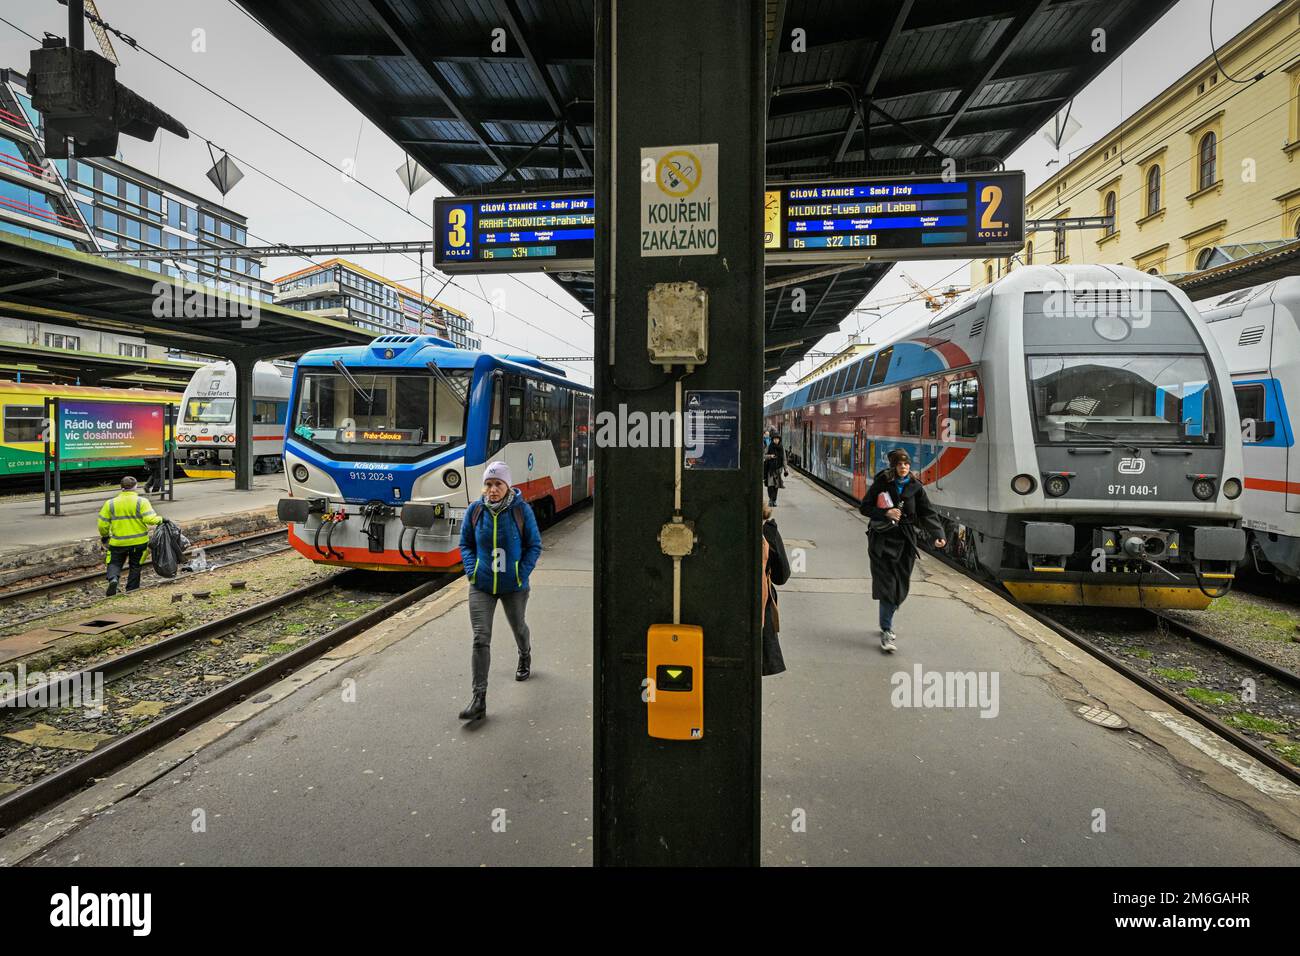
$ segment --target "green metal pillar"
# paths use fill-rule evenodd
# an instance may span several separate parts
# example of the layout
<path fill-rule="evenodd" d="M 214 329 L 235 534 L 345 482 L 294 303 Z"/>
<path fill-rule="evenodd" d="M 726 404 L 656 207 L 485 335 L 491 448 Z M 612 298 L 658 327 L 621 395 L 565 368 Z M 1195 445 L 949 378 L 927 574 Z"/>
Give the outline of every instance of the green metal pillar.
<path fill-rule="evenodd" d="M 765 117 L 764 3 L 759 0 L 701 0 L 675 7 L 625 0 L 599 0 L 596 45 L 596 390 L 595 605 L 594 819 L 597 862 L 606 865 L 757 865 L 759 858 L 760 711 L 760 433 L 763 348 L 762 196 L 764 187 Z M 601 442 L 601 416 L 674 411 L 678 366 L 669 374 L 647 360 L 648 295 L 657 284 L 695 281 L 708 295 L 708 359 L 683 380 L 684 389 L 740 393 L 739 467 L 684 471 L 681 515 L 695 526 L 698 542 L 681 564 L 681 622 L 704 630 L 704 729 L 698 741 L 649 738 L 642 692 L 649 625 L 673 622 L 673 561 L 661 552 L 657 535 L 674 514 L 674 449 L 658 447 L 613 447 Z M 643 256 L 642 149 L 715 143 L 717 246 L 709 255 Z"/>

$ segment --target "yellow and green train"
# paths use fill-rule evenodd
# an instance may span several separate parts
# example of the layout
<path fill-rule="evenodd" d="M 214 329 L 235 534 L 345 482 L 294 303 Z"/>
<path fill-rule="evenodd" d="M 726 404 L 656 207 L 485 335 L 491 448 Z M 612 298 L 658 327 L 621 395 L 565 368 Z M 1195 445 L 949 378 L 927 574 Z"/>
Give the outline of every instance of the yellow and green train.
<path fill-rule="evenodd" d="M 52 384 L 33 384 L 0 380 L 0 477 L 41 475 L 44 470 L 44 442 L 41 435 L 48 397 L 134 403 L 180 405 L 181 395 L 174 392 L 133 388 L 108 388 Z M 119 470 L 143 467 L 144 459 L 95 459 L 63 461 L 61 469 L 65 474 L 90 470 Z"/>

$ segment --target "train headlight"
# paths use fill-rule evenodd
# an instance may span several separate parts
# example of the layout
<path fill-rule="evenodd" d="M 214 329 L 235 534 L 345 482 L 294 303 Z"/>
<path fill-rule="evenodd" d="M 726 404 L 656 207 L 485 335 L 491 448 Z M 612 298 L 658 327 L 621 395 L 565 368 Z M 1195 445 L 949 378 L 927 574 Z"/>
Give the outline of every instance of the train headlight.
<path fill-rule="evenodd" d="M 1230 478 L 1225 481 L 1223 485 L 1223 492 L 1226 497 L 1231 500 L 1236 499 L 1242 493 L 1242 483 L 1237 478 Z"/>
<path fill-rule="evenodd" d="M 1199 477 L 1194 480 L 1192 488 L 1194 496 L 1200 500 L 1207 501 L 1213 498 L 1216 493 L 1216 485 L 1213 479 L 1206 477 Z"/>
<path fill-rule="evenodd" d="M 300 483 L 305 483 L 309 478 L 309 471 L 302 463 L 295 463 L 291 469 L 293 478 Z"/>
<path fill-rule="evenodd" d="M 1021 474 L 1014 477 L 1011 482 L 1012 490 L 1016 493 L 1022 495 L 1027 495 L 1033 492 L 1037 486 L 1037 482 L 1031 475 L 1025 474 Z"/>
<path fill-rule="evenodd" d="M 1063 475 L 1051 475 L 1045 478 L 1043 485 L 1045 493 L 1051 497 L 1061 497 L 1068 493 L 1070 486 L 1069 479 Z"/>
<path fill-rule="evenodd" d="M 442 479 L 447 487 L 452 488 L 457 488 L 461 483 L 461 477 L 458 471 L 452 469 L 448 469 L 442 473 Z"/>

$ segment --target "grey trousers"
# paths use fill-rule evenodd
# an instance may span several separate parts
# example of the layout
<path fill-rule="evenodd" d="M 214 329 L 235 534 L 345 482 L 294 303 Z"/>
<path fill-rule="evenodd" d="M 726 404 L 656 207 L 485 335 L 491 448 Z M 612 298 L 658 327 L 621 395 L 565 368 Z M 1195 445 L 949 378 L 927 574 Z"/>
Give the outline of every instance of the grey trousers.
<path fill-rule="evenodd" d="M 473 633 L 472 674 L 472 692 L 477 693 L 486 693 L 490 663 L 490 648 L 495 610 L 498 602 L 502 604 L 520 654 L 531 653 L 530 632 L 525 620 L 525 615 L 529 594 L 527 590 L 504 593 L 495 595 L 471 586 L 468 601 L 470 619 Z"/>

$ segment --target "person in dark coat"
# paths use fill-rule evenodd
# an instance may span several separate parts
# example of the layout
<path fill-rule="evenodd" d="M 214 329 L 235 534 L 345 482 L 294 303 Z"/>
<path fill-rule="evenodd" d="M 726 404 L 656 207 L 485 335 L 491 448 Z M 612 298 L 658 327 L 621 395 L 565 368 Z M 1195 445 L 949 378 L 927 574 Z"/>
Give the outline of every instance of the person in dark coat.
<path fill-rule="evenodd" d="M 941 520 L 931 505 L 921 481 L 910 473 L 910 457 L 904 449 L 897 449 L 888 454 L 889 467 L 877 474 L 859 507 L 859 512 L 871 519 L 868 532 L 873 599 L 878 600 L 881 650 L 887 653 L 896 651 L 896 635 L 893 629 L 893 615 L 908 595 L 911 574 L 916 560 L 918 536 L 923 535 L 939 550 L 946 544 Z M 887 502 L 881 498 L 882 493 L 888 496 Z"/>
<path fill-rule="evenodd" d="M 768 506 L 763 507 L 763 575 L 762 590 L 763 602 L 762 625 L 762 676 L 768 676 L 781 673 L 786 669 L 778 638 L 779 626 L 778 599 L 775 585 L 783 585 L 788 581 L 791 571 L 782 538 Z"/>
<path fill-rule="evenodd" d="M 782 477 L 786 470 L 786 463 L 785 454 L 780 435 L 774 433 L 765 452 L 764 469 L 764 483 L 767 488 L 769 504 L 774 507 L 777 503 L 778 488 L 783 487 Z"/>

